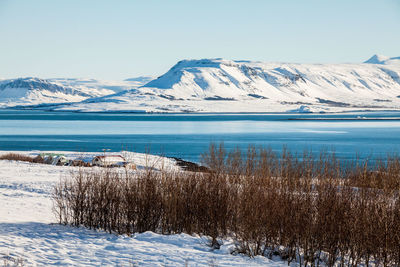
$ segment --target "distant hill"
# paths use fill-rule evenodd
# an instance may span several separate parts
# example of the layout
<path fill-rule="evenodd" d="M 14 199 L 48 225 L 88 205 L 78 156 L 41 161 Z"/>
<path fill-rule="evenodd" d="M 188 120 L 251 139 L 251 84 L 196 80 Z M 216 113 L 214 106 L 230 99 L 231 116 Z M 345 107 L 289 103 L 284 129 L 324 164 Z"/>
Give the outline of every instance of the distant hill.
<path fill-rule="evenodd" d="M 81 88 L 70 87 L 61 85 L 48 80 L 30 77 L 28 78 L 22 78 L 0 81 L 0 107 L 35 105 L 47 103 L 54 103 L 77 102 L 81 101 L 85 99 L 110 93 L 112 91 L 90 90 L 84 90 Z"/>
<path fill-rule="evenodd" d="M 390 64 L 400 64 L 400 57 L 388 57 L 380 55 L 375 55 L 371 57 L 371 58 L 364 62 L 364 63 L 375 64 L 381 64 L 385 65 Z"/>
<path fill-rule="evenodd" d="M 140 76 L 138 77 L 125 79 L 124 81 L 135 82 L 139 84 L 137 85 L 143 85 L 149 82 L 154 79 L 156 78 L 153 76 Z"/>
<path fill-rule="evenodd" d="M 0 80 L 0 107 L 28 106 L 37 105 L 44 105 L 60 103 L 70 103 L 79 102 L 89 98 L 98 97 L 113 94 L 122 91 L 131 89 L 142 85 L 148 81 L 142 82 L 137 81 L 135 82 L 117 82 L 101 81 L 93 79 L 63 78 L 43 79 L 32 77 L 22 78 L 4 80 Z"/>

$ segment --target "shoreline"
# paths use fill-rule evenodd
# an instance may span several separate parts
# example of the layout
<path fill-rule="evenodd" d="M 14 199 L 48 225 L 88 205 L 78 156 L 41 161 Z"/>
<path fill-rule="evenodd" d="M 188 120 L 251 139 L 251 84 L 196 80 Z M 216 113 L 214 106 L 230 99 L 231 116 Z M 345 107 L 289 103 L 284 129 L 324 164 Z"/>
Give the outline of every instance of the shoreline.
<path fill-rule="evenodd" d="M 139 169 L 143 169 L 147 167 L 153 168 L 157 170 L 168 170 L 175 171 L 184 170 L 184 167 L 178 164 L 178 161 L 170 157 L 166 157 L 152 154 L 140 153 L 139 152 L 123 151 L 113 152 L 109 151 L 105 153 L 103 152 L 87 152 L 71 151 L 49 150 L 31 150 L 27 151 L 21 150 L 22 151 L 14 150 L 0 150 L 0 157 L 9 154 L 17 154 L 30 157 L 36 157 L 42 154 L 52 154 L 60 156 L 60 155 L 64 156 L 68 160 L 79 160 L 83 162 L 88 163 L 92 162 L 93 158 L 97 156 L 110 156 L 121 155 L 127 162 L 131 162 L 135 164 Z M 41 163 L 36 163 L 48 166 L 58 166 L 56 165 Z M 60 165 L 66 167 L 73 167 L 75 166 Z"/>
<path fill-rule="evenodd" d="M 164 156 L 128 151 L 113 152 L 109 151 L 111 152 L 106 152 L 107 155 L 128 155 L 127 157 L 133 162 L 138 161 L 140 162 L 139 166 L 144 167 L 143 162 L 143 156 L 145 161 L 149 160 L 148 164 L 152 165 L 158 161 L 163 160 L 163 164 L 168 160 L 167 168 L 171 168 L 173 162 L 176 167 L 177 167 L 184 171 L 197 172 L 209 172 L 208 168 L 201 165 L 195 162 L 182 159 L 183 158 L 176 157 Z M 65 155 L 67 159 L 75 160 L 79 159 L 85 162 L 89 162 L 93 157 L 98 156 L 104 155 L 104 152 L 88 152 L 66 151 L 61 151 L 53 150 L 55 151 L 43 150 L 20 151 L 10 150 L 0 150 L 0 157 L 7 154 L 18 154 L 26 156 L 38 156 L 41 154 L 60 154 Z M 46 164 L 44 163 L 38 163 L 41 164 Z"/>
<path fill-rule="evenodd" d="M 245 112 L 223 111 L 219 112 L 203 111 L 205 112 L 197 111 L 190 112 L 186 111 L 178 112 L 152 111 L 130 110 L 106 110 L 100 111 L 72 110 L 74 109 L 69 110 L 65 109 L 66 110 L 45 109 L 26 106 L 17 106 L 13 107 L 0 107 L 0 111 L 26 111 L 48 113 L 52 112 L 56 113 L 91 114 L 121 114 L 144 115 L 212 115 L 323 115 L 345 114 L 358 113 L 374 113 L 387 112 L 400 113 L 400 109 L 392 109 L 388 108 L 376 109 L 361 109 L 349 110 L 327 111 L 308 111 L 302 112 L 290 111 L 253 111 Z"/>
<path fill-rule="evenodd" d="M 360 121 L 377 121 L 381 120 L 388 121 L 395 121 L 400 120 L 400 117 L 380 117 L 382 118 L 377 117 L 371 118 L 366 117 L 362 117 L 360 118 L 289 118 L 286 120 L 295 120 L 299 121 L 303 120 L 320 121 L 344 121 L 342 120 L 353 121 L 355 120 Z"/>

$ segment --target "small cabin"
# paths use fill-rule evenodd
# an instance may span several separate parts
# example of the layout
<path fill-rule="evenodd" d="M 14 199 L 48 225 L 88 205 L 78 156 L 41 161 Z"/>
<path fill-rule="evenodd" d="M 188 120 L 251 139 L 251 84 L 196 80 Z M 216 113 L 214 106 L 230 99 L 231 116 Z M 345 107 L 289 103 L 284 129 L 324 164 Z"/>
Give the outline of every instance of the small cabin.
<path fill-rule="evenodd" d="M 92 163 L 93 166 L 108 167 L 123 167 L 125 164 L 125 159 L 123 156 L 119 155 L 105 155 L 103 156 L 97 156 L 93 158 Z"/>
<path fill-rule="evenodd" d="M 41 153 L 37 158 L 42 160 L 45 164 L 57 165 L 62 166 L 68 165 L 69 161 L 63 154 L 49 153 Z"/>
<path fill-rule="evenodd" d="M 69 164 L 69 160 L 64 156 L 62 155 L 57 156 L 53 157 L 53 159 L 51 163 L 52 165 L 65 166 Z"/>

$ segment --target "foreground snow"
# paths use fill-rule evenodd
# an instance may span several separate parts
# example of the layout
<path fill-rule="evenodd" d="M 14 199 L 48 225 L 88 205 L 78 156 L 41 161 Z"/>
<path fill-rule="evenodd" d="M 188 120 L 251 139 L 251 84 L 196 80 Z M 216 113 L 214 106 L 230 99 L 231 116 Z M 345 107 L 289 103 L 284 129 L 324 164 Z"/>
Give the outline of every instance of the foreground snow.
<path fill-rule="evenodd" d="M 132 237 L 115 235 L 78 228 L 34 222 L 25 223 L 0 223 L 0 257 L 6 255 L 11 259 L 23 258 L 28 265 L 49 266 L 57 265 L 80 266 L 183 266 L 230 266 L 288 266 L 283 262 L 275 262 L 262 257 L 257 257 L 253 259 L 240 255 L 231 255 L 229 251 L 232 244 L 228 243 L 219 250 L 211 251 L 205 239 L 184 234 L 174 235 L 161 235 L 150 232 L 137 234 Z"/>
<path fill-rule="evenodd" d="M 150 232 L 136 234 L 132 237 L 115 235 L 97 231 L 54 224 L 57 220 L 52 213 L 52 205 L 51 196 L 53 187 L 61 178 L 69 176 L 71 172 L 78 171 L 78 167 L 57 166 L 0 160 L 0 263 L 5 260 L 9 263 L 23 259 L 25 266 L 50 266 L 54 265 L 77 266 L 183 266 L 236 266 L 288 266 L 284 261 L 273 261 L 263 257 L 258 257 L 251 259 L 242 255 L 231 255 L 234 245 L 232 241 L 226 240 L 220 250 L 211 250 L 205 238 L 183 234 L 171 235 L 161 235 Z M 159 162 L 155 166 L 162 167 L 177 168 L 173 160 L 136 153 L 130 153 L 131 158 L 141 167 L 148 161 Z M 89 158 L 95 153 L 83 153 L 63 152 L 69 158 L 83 157 Z M 33 155 L 39 152 L 23 152 Z M 0 154 L 7 153 L 1 150 Z"/>

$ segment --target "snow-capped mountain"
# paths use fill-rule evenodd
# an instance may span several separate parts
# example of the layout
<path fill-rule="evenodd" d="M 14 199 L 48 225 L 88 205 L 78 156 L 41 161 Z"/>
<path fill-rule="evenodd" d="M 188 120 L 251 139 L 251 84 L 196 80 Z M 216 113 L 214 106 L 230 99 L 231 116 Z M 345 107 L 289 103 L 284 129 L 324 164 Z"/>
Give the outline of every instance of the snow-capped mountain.
<path fill-rule="evenodd" d="M 149 81 L 144 78 L 146 77 L 141 77 L 143 81 L 121 81 L 115 82 L 111 81 L 101 81 L 93 79 L 62 78 L 46 79 L 34 78 L 31 77 L 27 78 L 22 78 L 6 80 L 0 80 L 0 107 L 28 106 L 37 105 L 45 105 L 59 103 L 64 103 L 79 102 L 86 99 L 108 95 L 118 92 L 128 90 L 139 87 Z"/>
<path fill-rule="evenodd" d="M 119 82 L 103 82 L 95 80 L 59 79 L 53 79 L 49 81 L 65 88 L 72 88 L 91 92 L 97 90 L 108 90 L 108 94 L 97 94 L 90 98 L 83 96 L 82 102 L 56 106 L 50 108 L 60 110 L 91 111 L 129 111 L 152 112 L 308 112 L 326 112 L 360 110 L 380 110 L 385 109 L 400 110 L 400 64 L 399 57 L 391 58 L 375 55 L 364 63 L 354 64 L 312 64 L 268 63 L 244 61 L 235 61 L 220 59 L 183 60 L 179 62 L 163 75 L 148 82 L 148 77 L 134 78 Z M 41 94 L 38 98 L 43 101 Z"/>
<path fill-rule="evenodd" d="M 110 90 L 90 90 L 82 88 L 61 85 L 49 80 L 29 77 L 30 78 L 22 78 L 0 81 L 0 107 L 23 106 L 30 105 L 51 104 L 55 103 L 78 102 L 89 98 L 114 93 Z"/>
<path fill-rule="evenodd" d="M 127 110 L 133 111 L 176 112 L 188 111 L 195 112 L 277 112 L 294 111 L 298 112 L 325 111 L 368 110 L 375 109 L 400 109 L 400 65 L 395 58 L 386 58 L 375 56 L 365 63 L 355 64 L 308 64 L 268 63 L 244 61 L 235 61 L 219 59 L 185 60 L 179 62 L 163 75 L 134 90 L 123 91 L 113 95 L 92 99 L 67 107 L 69 109 L 84 111 Z"/>

